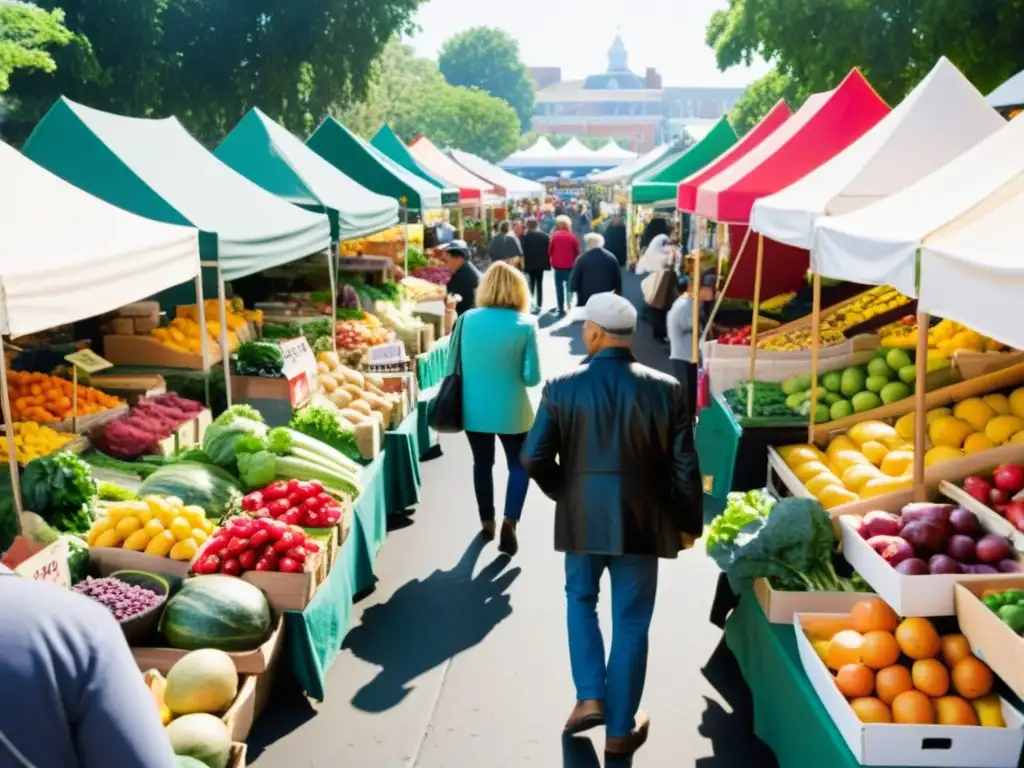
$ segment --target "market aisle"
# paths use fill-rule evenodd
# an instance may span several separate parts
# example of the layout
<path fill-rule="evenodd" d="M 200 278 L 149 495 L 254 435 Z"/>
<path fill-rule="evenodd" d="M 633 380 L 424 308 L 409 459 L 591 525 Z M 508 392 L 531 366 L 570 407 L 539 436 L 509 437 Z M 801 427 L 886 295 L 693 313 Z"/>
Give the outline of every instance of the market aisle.
<path fill-rule="evenodd" d="M 574 699 L 565 640 L 562 558 L 552 550 L 551 502 L 531 487 L 521 527 L 521 552 L 511 561 L 476 540 L 477 523 L 470 477 L 471 455 L 463 436 L 443 439 L 444 456 L 423 466 L 422 502 L 406 524 L 390 533 L 378 561 L 379 587 L 357 605 L 345 650 L 328 675 L 328 700 L 314 711 L 298 693 L 278 689 L 274 703 L 250 738 L 251 762 L 258 768 L 349 765 L 385 768 L 506 768 L 525 766 L 591 768 L 603 746 L 603 731 L 593 731 L 594 754 L 586 742 L 575 742 L 564 756 L 560 730 Z M 700 552 L 692 552 L 662 566 L 644 705 L 653 717 L 651 739 L 634 763 L 638 766 L 731 766 L 745 763 L 768 767 L 773 763 L 752 737 L 744 689 L 729 655 L 716 650 L 722 633 L 706 622 L 717 571 Z M 583 354 L 578 325 L 550 324 L 550 316 L 542 318 L 542 364 L 549 375 L 576 365 Z M 640 356 L 664 353 L 641 341 Z M 496 467 L 496 484 L 502 488 L 506 472 Z M 601 622 L 609 624 L 606 605 Z"/>

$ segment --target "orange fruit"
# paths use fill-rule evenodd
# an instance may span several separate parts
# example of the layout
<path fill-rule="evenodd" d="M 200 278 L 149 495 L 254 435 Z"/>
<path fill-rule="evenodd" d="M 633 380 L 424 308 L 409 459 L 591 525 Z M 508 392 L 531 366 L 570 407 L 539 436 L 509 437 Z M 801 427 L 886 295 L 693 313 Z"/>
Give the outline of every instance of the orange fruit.
<path fill-rule="evenodd" d="M 945 696 L 949 690 L 950 680 L 949 672 L 943 664 L 936 659 L 923 659 L 914 662 L 912 669 L 912 679 L 915 688 L 933 698 Z"/>
<path fill-rule="evenodd" d="M 893 715 L 889 707 L 885 703 L 874 697 L 855 698 L 850 702 L 850 706 L 861 722 L 868 723 L 893 723 Z"/>
<path fill-rule="evenodd" d="M 897 628 L 895 632 L 895 638 L 901 651 L 910 658 L 916 660 L 936 657 L 940 651 L 940 639 L 933 625 L 928 619 L 918 617 L 904 619 Z"/>
<path fill-rule="evenodd" d="M 850 612 L 850 616 L 852 628 L 858 632 L 865 633 L 876 630 L 881 630 L 894 633 L 899 624 L 899 618 L 893 610 L 880 598 L 874 598 L 861 601 L 855 604 Z"/>
<path fill-rule="evenodd" d="M 839 669 L 835 677 L 835 682 L 840 691 L 849 698 L 869 697 L 874 690 L 875 676 L 871 669 L 863 664 L 848 664 Z"/>
<path fill-rule="evenodd" d="M 833 636 L 829 645 L 826 664 L 830 670 L 837 671 L 848 664 L 858 664 L 863 663 L 862 649 L 863 645 L 863 635 L 853 630 L 842 630 Z"/>
<path fill-rule="evenodd" d="M 877 696 L 887 705 L 891 705 L 895 698 L 903 692 L 912 690 L 914 686 L 910 670 L 901 665 L 893 665 L 878 671 L 875 684 Z"/>
<path fill-rule="evenodd" d="M 875 670 L 879 670 L 897 663 L 900 656 L 900 649 L 892 633 L 882 630 L 874 630 L 864 634 L 861 651 L 864 662 L 867 666 Z"/>
<path fill-rule="evenodd" d="M 951 677 L 954 688 L 959 695 L 967 699 L 975 699 L 983 696 L 990 692 L 993 684 L 993 677 L 991 672 L 985 664 L 974 656 L 969 656 L 958 661 L 952 669 Z"/>
<path fill-rule="evenodd" d="M 951 669 L 962 659 L 972 656 L 971 648 L 966 638 L 961 634 L 950 634 L 941 636 L 940 641 L 941 654 L 946 666 Z"/>
<path fill-rule="evenodd" d="M 935 712 L 932 700 L 925 694 L 916 690 L 911 690 L 899 694 L 892 703 L 893 722 L 903 724 L 933 724 L 935 720 Z"/>
<path fill-rule="evenodd" d="M 954 725 L 975 726 L 979 725 L 978 717 L 970 703 L 958 696 L 944 696 L 935 700 L 936 722 L 940 725 Z"/>

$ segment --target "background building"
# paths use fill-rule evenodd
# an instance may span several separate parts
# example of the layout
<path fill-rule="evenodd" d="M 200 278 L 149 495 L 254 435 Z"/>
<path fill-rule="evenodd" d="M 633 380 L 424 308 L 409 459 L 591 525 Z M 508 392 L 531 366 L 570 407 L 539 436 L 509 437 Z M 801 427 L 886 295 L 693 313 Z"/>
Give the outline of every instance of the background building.
<path fill-rule="evenodd" d="M 661 75 L 653 68 L 647 68 L 643 76 L 631 72 L 628 65 L 628 53 L 621 37 L 617 35 L 608 53 L 608 71 L 578 80 L 562 80 L 560 68 L 553 67 L 530 68 L 538 88 L 531 130 L 541 133 L 596 138 L 613 138 L 633 151 L 644 152 L 661 143 L 677 139 L 691 125 L 696 133 L 711 125 L 734 105 L 743 92 L 744 88 L 664 87 Z"/>

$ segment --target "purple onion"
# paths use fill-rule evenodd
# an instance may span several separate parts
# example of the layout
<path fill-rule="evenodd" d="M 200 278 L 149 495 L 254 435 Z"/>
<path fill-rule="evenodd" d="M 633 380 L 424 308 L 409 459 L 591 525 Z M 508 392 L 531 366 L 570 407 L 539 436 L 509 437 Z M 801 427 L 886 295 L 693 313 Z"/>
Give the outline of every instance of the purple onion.
<path fill-rule="evenodd" d="M 138 585 L 132 585 L 112 577 L 97 578 L 87 577 L 85 580 L 73 586 L 73 590 L 107 607 L 118 621 L 122 622 L 160 604 L 163 598 L 154 591 Z"/>

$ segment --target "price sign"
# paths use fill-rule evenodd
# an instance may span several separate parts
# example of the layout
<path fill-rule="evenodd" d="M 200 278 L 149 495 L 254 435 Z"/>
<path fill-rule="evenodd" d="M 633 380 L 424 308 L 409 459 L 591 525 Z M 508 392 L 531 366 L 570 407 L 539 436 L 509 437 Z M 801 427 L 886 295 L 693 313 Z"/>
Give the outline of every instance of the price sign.
<path fill-rule="evenodd" d="M 70 586 L 70 573 L 68 563 L 68 543 L 63 540 L 58 540 L 42 548 L 13 567 L 14 572 L 23 577 L 38 581 L 45 581 L 66 588 Z"/>
<path fill-rule="evenodd" d="M 407 361 L 407 357 L 404 342 L 398 340 L 397 342 L 379 345 L 372 347 L 368 350 L 368 361 L 371 366 L 382 366 L 400 363 Z"/>
<path fill-rule="evenodd" d="M 90 349 L 86 348 L 64 356 L 65 361 L 90 374 L 113 367 L 113 364 L 100 356 Z"/>
<path fill-rule="evenodd" d="M 303 337 L 280 341 L 279 345 L 284 359 L 283 372 L 289 383 L 289 389 L 290 397 L 293 408 L 299 408 L 307 404 L 317 383 L 316 364 L 315 358 L 307 340 Z"/>

